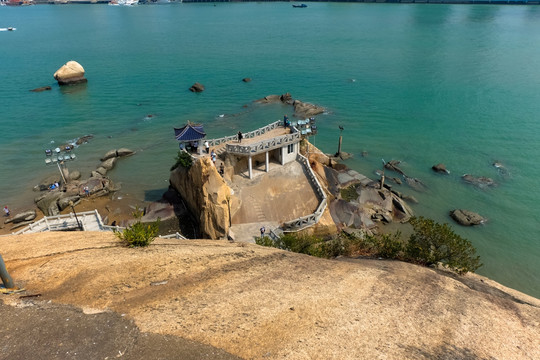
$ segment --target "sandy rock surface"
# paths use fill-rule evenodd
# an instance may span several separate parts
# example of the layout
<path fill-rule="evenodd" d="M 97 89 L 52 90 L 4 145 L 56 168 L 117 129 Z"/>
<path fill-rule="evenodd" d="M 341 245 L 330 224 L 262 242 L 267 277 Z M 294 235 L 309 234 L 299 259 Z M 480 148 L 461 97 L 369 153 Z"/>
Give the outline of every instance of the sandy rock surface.
<path fill-rule="evenodd" d="M 26 289 L 26 294 L 41 294 L 40 301 L 70 305 L 92 312 L 101 311 L 123 314 L 145 333 L 176 336 L 219 348 L 244 359 L 464 359 L 540 359 L 540 301 L 476 275 L 450 276 L 436 270 L 399 262 L 374 260 L 324 260 L 255 245 L 223 241 L 157 240 L 147 249 L 124 248 L 111 233 L 50 233 L 4 237 L 0 238 L 0 251 L 16 284 Z M 4 303 L 20 307 L 24 300 L 15 295 L 1 297 Z"/>

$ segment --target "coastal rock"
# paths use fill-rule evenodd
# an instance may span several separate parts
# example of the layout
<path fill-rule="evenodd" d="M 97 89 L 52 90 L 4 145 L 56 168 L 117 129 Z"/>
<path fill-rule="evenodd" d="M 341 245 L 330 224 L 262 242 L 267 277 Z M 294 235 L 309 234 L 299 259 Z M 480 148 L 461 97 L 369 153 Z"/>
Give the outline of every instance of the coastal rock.
<path fill-rule="evenodd" d="M 87 136 L 83 136 L 78 139 L 77 138 L 76 145 L 79 145 L 90 142 L 88 141 L 93 138 L 93 135 L 85 135 Z"/>
<path fill-rule="evenodd" d="M 114 158 L 118 156 L 117 154 L 117 150 L 115 149 L 107 152 L 100 160 L 103 161 L 110 160 L 108 159 Z"/>
<path fill-rule="evenodd" d="M 50 216 L 57 215 L 59 212 L 57 201 L 62 197 L 63 193 L 59 191 L 52 191 L 37 199 L 36 200 L 36 204 L 39 209 L 46 216 Z"/>
<path fill-rule="evenodd" d="M 121 148 L 116 151 L 118 157 L 124 157 L 132 155 L 135 153 L 134 151 L 126 148 Z"/>
<path fill-rule="evenodd" d="M 432 170 L 436 171 L 434 172 L 449 174 L 450 172 L 448 171 L 443 163 L 438 163 L 440 164 L 434 165 L 432 166 Z"/>
<path fill-rule="evenodd" d="M 307 103 L 302 102 L 298 100 L 294 100 L 293 104 L 292 105 L 294 106 L 295 116 L 302 118 L 306 118 L 314 116 L 320 114 L 324 112 L 324 108 L 313 104 Z"/>
<path fill-rule="evenodd" d="M 468 174 L 462 175 L 462 179 L 466 182 L 481 188 L 489 187 L 497 185 L 493 179 L 486 177 L 476 177 L 472 175 Z"/>
<path fill-rule="evenodd" d="M 287 92 L 287 93 L 281 95 L 280 97 L 280 101 L 286 104 L 291 105 L 293 104 L 293 99 L 290 93 Z"/>
<path fill-rule="evenodd" d="M 242 81 L 245 82 L 251 82 L 252 79 L 250 78 L 243 78 Z"/>
<path fill-rule="evenodd" d="M 197 82 L 195 83 L 188 89 L 192 92 L 201 92 L 205 90 L 205 89 L 204 85 L 201 84 Z"/>
<path fill-rule="evenodd" d="M 98 179 L 103 177 L 103 175 L 98 172 L 94 170 L 93 172 L 92 170 L 90 177 L 93 178 L 98 178 Z"/>
<path fill-rule="evenodd" d="M 104 168 L 108 171 L 113 169 L 115 166 L 118 158 L 114 157 L 106 160 L 101 163 L 100 167 Z M 97 171 L 101 173 L 98 167 L 98 169 Z"/>
<path fill-rule="evenodd" d="M 80 171 L 75 170 L 70 173 L 69 178 L 71 180 L 77 180 L 81 178 L 81 174 Z"/>
<path fill-rule="evenodd" d="M 402 162 L 401 161 L 395 160 L 391 160 L 387 162 L 384 165 L 385 168 L 396 172 L 402 175 L 406 176 L 406 174 L 400 169 L 398 165 Z"/>
<path fill-rule="evenodd" d="M 70 203 L 76 204 L 80 199 L 80 196 L 78 195 L 69 195 L 71 196 L 62 197 L 59 199 L 58 199 L 57 203 L 60 210 L 61 211 L 70 206 Z"/>
<path fill-rule="evenodd" d="M 101 166 L 97 168 L 96 171 L 98 173 L 102 176 L 105 176 L 107 172 L 107 169 Z"/>
<path fill-rule="evenodd" d="M 482 224 L 488 220 L 477 213 L 467 210 L 457 209 L 450 212 L 450 215 L 455 221 L 464 226 L 469 226 Z"/>
<path fill-rule="evenodd" d="M 180 166 L 171 172 L 170 182 L 173 187 L 180 195 L 185 202 L 191 213 L 197 218 L 199 225 L 201 234 L 204 238 L 217 239 L 226 238 L 229 227 L 229 217 L 230 215 L 229 204 L 233 202 L 231 195 L 231 190 L 219 174 L 209 157 L 203 157 L 193 163 L 189 170 Z"/>
<path fill-rule="evenodd" d="M 59 85 L 67 85 L 79 83 L 87 82 L 87 80 L 84 76 L 85 72 L 84 68 L 76 61 L 69 61 L 56 71 L 53 76 L 58 81 Z"/>
<path fill-rule="evenodd" d="M 5 221 L 6 225 L 8 223 L 13 223 L 15 224 L 23 222 L 28 221 L 34 220 L 36 217 L 36 211 L 34 210 L 31 210 L 20 213 L 19 213 L 10 218 Z"/>
<path fill-rule="evenodd" d="M 256 102 L 263 103 L 271 103 L 280 102 L 281 96 L 279 95 L 268 95 L 261 99 L 256 100 Z"/>
<path fill-rule="evenodd" d="M 41 87 L 30 90 L 32 92 L 38 92 L 47 91 L 52 89 L 51 86 L 45 86 Z"/>

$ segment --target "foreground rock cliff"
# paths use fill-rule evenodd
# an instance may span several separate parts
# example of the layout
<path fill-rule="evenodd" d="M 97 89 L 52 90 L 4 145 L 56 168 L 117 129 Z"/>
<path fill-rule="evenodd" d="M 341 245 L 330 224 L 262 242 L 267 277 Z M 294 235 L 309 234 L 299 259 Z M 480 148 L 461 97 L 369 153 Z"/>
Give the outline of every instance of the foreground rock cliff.
<path fill-rule="evenodd" d="M 158 240 L 147 249 L 131 249 L 122 246 L 112 234 L 71 232 L 13 236 L 0 238 L 0 251 L 16 284 L 27 289 L 25 295 L 42 294 L 39 298 L 20 298 L 18 294 L 2 296 L 4 302 L 29 311 L 40 304 L 70 304 L 84 309 L 86 315 L 102 311 L 123 314 L 145 332 L 181 337 L 217 347 L 245 359 L 540 359 L 540 301 L 474 274 L 458 277 L 427 268 L 401 262 L 374 260 L 325 260 L 254 245 L 222 241 Z M 67 353 L 72 349 L 56 342 L 44 344 L 35 341 L 30 345 L 38 353 L 41 346 Z M 111 350 L 109 358 L 134 356 L 132 347 L 117 349 L 109 343 Z M 7 337 L 3 343 L 16 347 L 17 339 Z"/>

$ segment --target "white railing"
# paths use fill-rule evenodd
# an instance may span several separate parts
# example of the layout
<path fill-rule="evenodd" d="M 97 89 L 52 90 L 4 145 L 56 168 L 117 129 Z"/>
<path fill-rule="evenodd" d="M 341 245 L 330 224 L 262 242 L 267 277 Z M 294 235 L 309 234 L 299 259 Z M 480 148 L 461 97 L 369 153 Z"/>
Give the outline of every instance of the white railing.
<path fill-rule="evenodd" d="M 307 158 L 299 154 L 297 156 L 297 160 L 305 167 L 310 181 L 314 186 L 318 196 L 321 200 L 317 208 L 314 213 L 301 217 L 291 221 L 285 222 L 281 227 L 284 232 L 294 232 L 302 230 L 307 228 L 317 223 L 318 223 L 326 208 L 327 204 L 327 197 L 324 191 L 311 167 Z"/>
<path fill-rule="evenodd" d="M 105 225 L 103 223 L 100 215 L 97 210 L 84 212 L 73 214 L 75 213 L 45 217 L 33 223 L 14 233 L 16 235 L 22 234 L 28 232 L 37 232 L 75 229 L 81 227 L 85 232 L 87 229 L 94 230 L 104 230 Z M 92 229 L 92 225 L 96 225 L 97 229 Z"/>
<path fill-rule="evenodd" d="M 226 152 L 241 155 L 254 155 L 276 149 L 292 143 L 295 143 L 301 140 L 300 133 L 292 133 L 290 134 L 284 135 L 261 141 L 250 145 L 230 144 L 226 144 Z"/>
<path fill-rule="evenodd" d="M 172 239 L 170 238 L 180 239 L 189 240 L 186 237 L 181 234 L 177 232 L 175 234 L 163 235 L 159 235 L 159 238 L 166 239 Z"/>
<path fill-rule="evenodd" d="M 242 134 L 243 139 L 247 139 L 256 137 L 262 135 L 271 130 L 278 128 L 283 122 L 278 120 L 265 126 L 250 132 Z M 210 147 L 216 146 L 233 141 L 237 141 L 238 139 L 237 134 L 233 135 L 220 138 L 207 140 Z"/>

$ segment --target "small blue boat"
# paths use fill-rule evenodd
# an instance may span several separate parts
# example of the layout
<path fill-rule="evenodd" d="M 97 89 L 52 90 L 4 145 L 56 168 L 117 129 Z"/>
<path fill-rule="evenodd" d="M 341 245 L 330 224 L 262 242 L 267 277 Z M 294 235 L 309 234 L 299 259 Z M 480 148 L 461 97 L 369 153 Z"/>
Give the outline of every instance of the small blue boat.
<path fill-rule="evenodd" d="M 308 6 L 305 4 L 293 4 L 292 6 L 296 8 L 305 8 Z"/>

